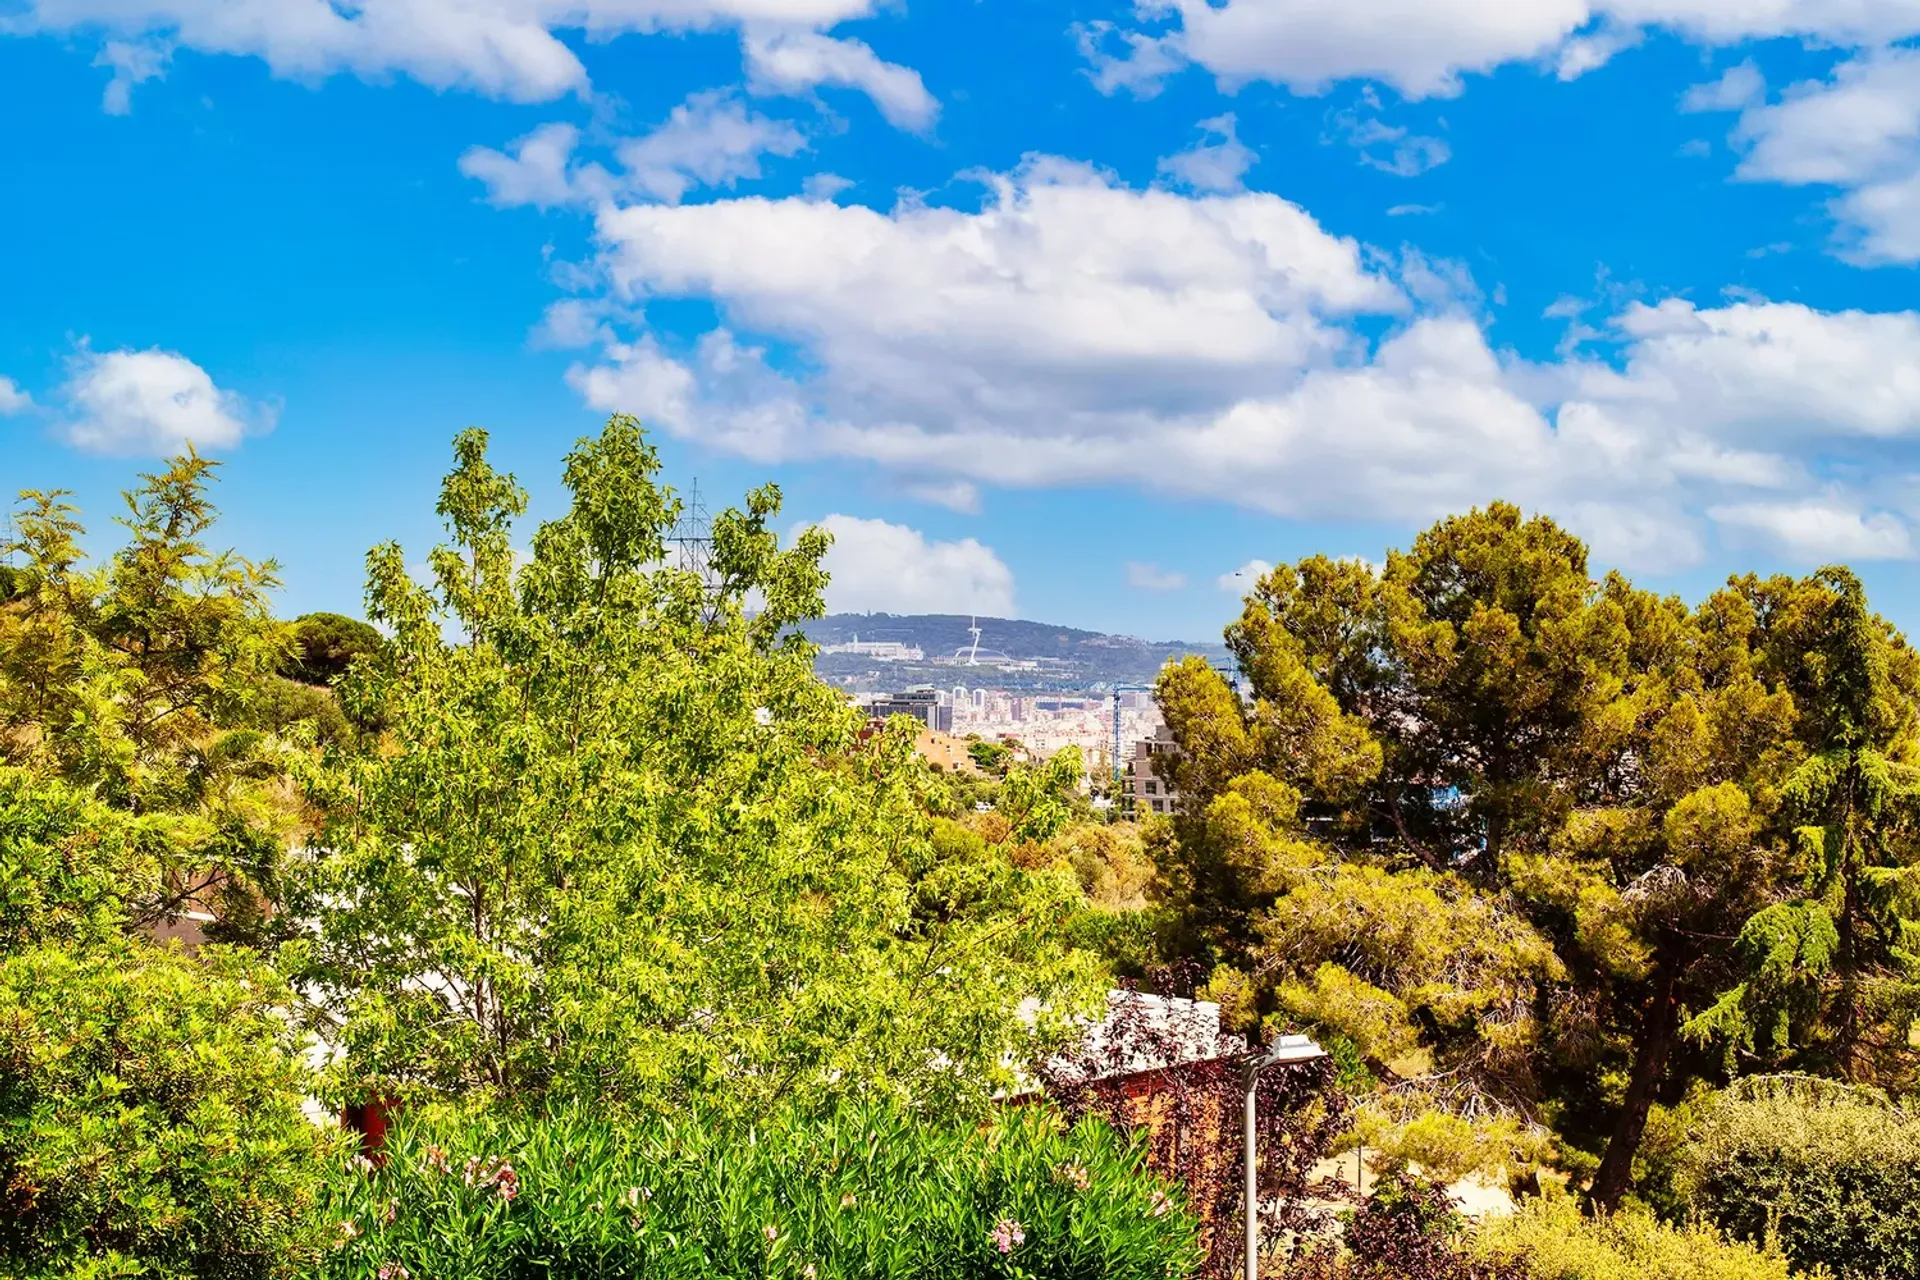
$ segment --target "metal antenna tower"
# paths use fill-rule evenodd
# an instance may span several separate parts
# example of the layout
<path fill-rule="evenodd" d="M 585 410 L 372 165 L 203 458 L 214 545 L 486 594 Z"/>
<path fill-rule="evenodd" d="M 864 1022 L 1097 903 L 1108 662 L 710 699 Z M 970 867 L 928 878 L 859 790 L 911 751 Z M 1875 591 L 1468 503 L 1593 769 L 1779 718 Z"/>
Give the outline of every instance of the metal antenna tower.
<path fill-rule="evenodd" d="M 675 547 L 675 564 L 677 568 L 697 574 L 710 595 L 715 587 L 712 565 L 712 535 L 711 520 L 695 477 L 681 503 L 680 515 L 667 541 Z"/>

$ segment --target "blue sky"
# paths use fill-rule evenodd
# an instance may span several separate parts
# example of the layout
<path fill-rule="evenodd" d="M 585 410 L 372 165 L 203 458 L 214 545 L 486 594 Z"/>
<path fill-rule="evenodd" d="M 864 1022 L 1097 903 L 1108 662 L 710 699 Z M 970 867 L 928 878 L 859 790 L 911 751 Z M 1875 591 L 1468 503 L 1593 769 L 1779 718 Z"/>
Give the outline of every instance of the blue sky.
<path fill-rule="evenodd" d="M 101 527 L 130 475 L 186 438 L 226 461 L 220 494 L 232 543 L 283 562 L 286 609 L 358 609 L 364 550 L 390 536 L 424 551 L 450 435 L 478 423 L 549 513 L 565 447 L 620 408 L 653 427 L 675 480 L 724 497 L 776 478 L 793 521 L 829 524 L 839 607 L 1001 612 L 1158 637 L 1210 635 L 1237 610 L 1235 569 L 1318 551 L 1375 558 L 1439 515 L 1502 496 L 1557 516 L 1640 582 L 1698 597 L 1730 571 L 1853 562 L 1896 623 L 1920 627 L 1915 576 L 1920 375 L 1920 0 L 1178 0 L 1166 6 L 879 3 L 844 0 L 0 0 L 0 488 L 67 486 Z"/>

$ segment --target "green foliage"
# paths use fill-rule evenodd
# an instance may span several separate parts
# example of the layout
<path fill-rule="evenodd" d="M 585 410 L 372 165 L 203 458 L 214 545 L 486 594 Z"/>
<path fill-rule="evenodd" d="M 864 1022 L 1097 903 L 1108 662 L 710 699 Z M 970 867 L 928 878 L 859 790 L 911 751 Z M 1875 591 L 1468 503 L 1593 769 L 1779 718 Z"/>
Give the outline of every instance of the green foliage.
<path fill-rule="evenodd" d="M 41 945 L 88 946 L 119 936 L 129 922 L 156 914 L 165 895 L 161 867 L 177 859 L 166 854 L 174 832 L 167 820 L 130 818 L 57 781 L 38 779 L 19 769 L 0 767 L 0 956 Z"/>
<path fill-rule="evenodd" d="M 1684 1179 L 1693 1207 L 1737 1238 L 1753 1241 L 1775 1239 L 1797 1268 L 1823 1266 L 1847 1280 L 1880 1280 L 1913 1275 L 1920 1252 L 1920 1122 L 1871 1090 L 1849 1088 L 1811 1078 L 1786 1077 L 1746 1081 L 1705 1108 L 1694 1128 Z"/>
<path fill-rule="evenodd" d="M 1596 1219 L 1583 1216 L 1576 1202 L 1565 1196 L 1524 1200 L 1515 1215 L 1484 1220 L 1475 1235 L 1475 1249 L 1483 1258 L 1516 1265 L 1532 1280 L 1789 1280 L 1789 1261 L 1775 1252 L 1727 1240 L 1707 1225 L 1668 1226 L 1643 1210 L 1630 1210 Z"/>
<path fill-rule="evenodd" d="M 384 1164 L 344 1186 L 330 1216 L 346 1224 L 322 1274 L 330 1280 L 453 1276 L 476 1280 L 542 1275 L 564 1280 L 640 1276 L 691 1280 L 751 1275 L 820 1280 L 1007 1276 L 1051 1280 L 1158 1280 L 1190 1274 L 1199 1261 L 1197 1228 L 1171 1189 L 1143 1169 L 1139 1151 L 1095 1120 L 1067 1130 L 1044 1109 L 1015 1107 L 986 1128 L 916 1122 L 889 1107 L 849 1106 L 816 1116 L 784 1109 L 737 1126 L 704 1111 L 625 1126 L 582 1109 L 511 1120 L 436 1114 L 405 1124 Z"/>
<path fill-rule="evenodd" d="M 1652 1107 L 1702 1076 L 1785 1062 L 1906 1088 L 1916 1080 L 1911 1044 L 1920 991 L 1920 656 L 1867 608 L 1858 580 L 1841 568 L 1806 577 L 1738 578 L 1694 608 L 1589 574 L 1585 547 L 1550 521 L 1500 503 L 1437 523 L 1378 569 L 1316 556 L 1263 577 L 1227 637 L 1255 694 L 1247 707 L 1202 663 L 1168 671 L 1159 692 L 1179 748 L 1184 812 L 1159 856 L 1163 946 L 1211 967 L 1225 961 L 1257 1014 L 1303 1023 L 1364 1052 L 1375 1075 L 1388 1058 L 1437 1074 L 1448 1106 L 1556 1119 L 1602 1206 L 1621 1199 Z M 1316 943 L 1319 919 L 1354 919 L 1354 940 Z M 1377 752 L 1376 768 L 1325 767 L 1326 759 L 1358 761 L 1360 742 Z"/>
<path fill-rule="evenodd" d="M 217 515 L 207 495 L 215 464 L 188 452 L 126 494 L 128 542 L 104 564 L 88 569 L 81 560 L 79 515 L 60 492 L 24 494 L 8 553 L 24 555 L 13 598 L 0 605 L 0 764 L 66 783 L 111 809 L 90 810 L 71 843 L 74 849 L 95 838 L 107 850 L 129 842 L 158 864 L 159 883 L 128 884 L 125 896 L 137 924 L 224 899 L 259 920 L 285 838 L 299 821 L 285 777 L 300 743 L 314 731 L 293 724 L 325 713 L 272 716 L 269 698 L 286 637 L 267 609 L 275 566 L 211 550 L 205 541 Z M 0 853 L 0 859 L 25 860 L 36 846 Z"/>
<path fill-rule="evenodd" d="M 336 755 L 313 779 L 313 797 L 328 812 L 294 887 L 297 913 L 315 926 L 280 954 L 344 1049 L 330 1076 L 335 1096 L 404 1095 L 428 1089 L 522 1102 L 573 1096 L 616 1107 L 673 1108 L 695 1098 L 750 1113 L 791 1097 L 867 1091 L 976 1108 L 1101 989 L 1096 958 L 1070 947 L 1064 928 L 1081 898 L 1068 871 L 1018 868 L 997 852 L 933 838 L 921 802 L 932 782 L 900 725 L 862 744 L 855 712 L 811 673 L 812 648 L 788 624 L 820 611 L 825 534 L 809 529 L 783 550 L 773 532 L 779 493 L 768 487 L 714 520 L 710 578 L 662 562 L 679 503 L 657 480 L 658 459 L 632 419 L 618 418 L 567 458 L 571 510 L 539 527 L 517 569 L 509 537 L 525 494 L 486 462 L 484 433 L 463 433 L 439 505 L 452 542 L 431 552 L 432 583 L 414 583 L 397 545 L 370 554 L 369 613 L 393 638 L 337 686 L 350 714 L 377 710 L 387 725 L 379 752 Z M 1013 821 L 1022 838 L 1045 839 L 1060 814 L 1050 770 L 1040 770 Z M 1036 1027 L 1019 1015 L 1030 997 L 1049 1011 Z"/>
<path fill-rule="evenodd" d="M 211 949 L 198 958 L 133 940 L 82 953 L 37 946 L 0 959 L 0 1276 L 21 1277 L 137 1276 L 183 1280 L 249 1280 L 300 1275 L 319 1257 L 321 1225 L 315 1216 L 332 1156 L 329 1139 L 303 1116 L 299 1039 L 285 1013 L 291 996 L 277 978 L 245 954 Z"/>
<path fill-rule="evenodd" d="M 969 757 L 984 771 L 996 774 L 1004 774 L 1012 763 L 1012 750 L 1004 744 L 981 741 L 970 743 L 967 749 Z"/>
<path fill-rule="evenodd" d="M 365 622 L 334 613 L 319 612 L 303 615 L 292 624 L 291 648 L 279 674 L 308 684 L 327 686 L 338 681 L 357 659 L 369 658 L 378 653 L 383 640 L 378 631 Z"/>

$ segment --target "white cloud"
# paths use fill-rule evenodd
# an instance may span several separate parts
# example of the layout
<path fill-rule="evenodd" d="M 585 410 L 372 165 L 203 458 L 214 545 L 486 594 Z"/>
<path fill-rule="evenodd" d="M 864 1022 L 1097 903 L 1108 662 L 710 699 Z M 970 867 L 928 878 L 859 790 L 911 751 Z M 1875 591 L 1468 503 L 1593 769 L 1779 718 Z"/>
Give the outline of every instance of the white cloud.
<path fill-rule="evenodd" d="M 605 208 L 597 221 L 605 305 L 633 314 L 655 297 L 710 301 L 723 322 L 688 349 L 647 334 L 606 338 L 569 376 L 596 409 L 627 409 L 673 433 L 751 458 L 859 460 L 930 497 L 939 487 L 1109 485 L 1231 502 L 1279 516 L 1417 522 L 1500 496 L 1563 515 L 1609 561 L 1643 569 L 1683 565 L 1703 555 L 1720 512 L 1821 499 L 1904 513 L 1886 458 L 1920 438 L 1920 314 L 1828 312 L 1755 298 L 1719 306 L 1613 300 L 1558 362 L 1531 364 L 1490 345 L 1464 268 L 1406 253 L 1395 258 L 1328 234 L 1298 208 L 1268 193 L 1199 196 L 1127 188 L 1089 168 L 1037 157 L 1015 172 L 992 177 L 976 210 L 904 202 L 890 213 L 803 200 L 728 199 L 694 206 Z"/>
<path fill-rule="evenodd" d="M 743 43 L 751 89 L 762 93 L 802 94 L 823 85 L 852 88 L 864 92 L 892 125 L 922 133 L 931 128 L 938 114 L 939 103 L 926 89 L 920 75 L 912 69 L 880 59 L 869 46 L 858 40 L 837 38 L 806 30 L 765 31 L 749 29 Z"/>
<path fill-rule="evenodd" d="M 810 175 L 804 180 L 802 189 L 805 197 L 812 200 L 831 201 L 839 194 L 856 185 L 853 181 L 837 174 L 825 172 Z"/>
<path fill-rule="evenodd" d="M 33 406 L 33 401 L 30 395 L 19 387 L 12 378 L 0 376 L 0 416 L 7 416 L 22 412 Z"/>
<path fill-rule="evenodd" d="M 675 203 L 697 186 L 726 187 L 761 177 L 763 155 L 791 156 L 806 148 L 806 139 L 793 125 L 758 114 L 724 90 L 694 93 L 651 132 L 614 143 L 618 172 L 573 158 L 580 141 L 579 129 L 564 123 L 548 124 L 515 141 L 505 153 L 486 147 L 472 147 L 459 159 L 460 172 L 485 184 L 490 202 L 502 207 L 530 205 L 543 209 L 568 204 L 590 206 L 627 194 Z"/>
<path fill-rule="evenodd" d="M 826 595 L 830 612 L 965 613 L 1005 617 L 1016 616 L 1014 582 L 1011 570 L 992 550 L 972 538 L 950 541 L 931 541 L 916 529 L 879 520 L 833 513 L 819 523 L 834 537 L 824 564 L 831 577 Z"/>
<path fill-rule="evenodd" d="M 1202 138 L 1189 149 L 1160 159 L 1159 172 L 1196 191 L 1228 193 L 1242 190 L 1244 173 L 1258 161 L 1257 154 L 1237 138 L 1234 113 L 1226 114 L 1199 122 L 1197 126 L 1202 132 Z"/>
<path fill-rule="evenodd" d="M 696 93 L 672 111 L 664 124 L 647 135 L 623 143 L 616 149 L 629 185 L 660 200 L 676 201 L 695 185 L 730 186 L 742 179 L 760 178 L 762 155 L 792 156 L 806 147 L 806 139 L 792 126 L 749 111 L 745 105 L 721 92 Z"/>
<path fill-rule="evenodd" d="M 920 500 L 966 514 L 978 514 L 981 509 L 981 496 L 978 484 L 962 480 L 913 482 L 907 486 L 907 493 Z"/>
<path fill-rule="evenodd" d="M 1395 205 L 1387 209 L 1387 216 L 1396 217 L 1415 215 L 1426 215 L 1440 212 L 1440 206 L 1410 203 Z"/>
<path fill-rule="evenodd" d="M 1125 564 L 1125 577 L 1127 586 L 1132 589 L 1159 592 L 1182 590 L 1187 584 L 1187 576 L 1176 571 L 1165 570 L 1153 563 L 1130 561 Z"/>
<path fill-rule="evenodd" d="M 1899 48 L 1867 54 L 1838 65 L 1830 80 L 1793 85 L 1774 104 L 1750 97 L 1732 137 L 1746 151 L 1737 173 L 1745 180 L 1836 187 L 1842 193 L 1829 207 L 1840 222 L 1843 253 L 1864 263 L 1920 261 L 1920 48 Z"/>
<path fill-rule="evenodd" d="M 1215 581 L 1219 589 L 1238 595 L 1249 594 L 1261 578 L 1270 573 L 1273 567 L 1272 562 L 1256 558 L 1243 563 L 1239 568 L 1219 576 Z"/>
<path fill-rule="evenodd" d="M 163 77 L 171 58 L 171 48 L 163 43 L 149 40 L 133 41 L 108 40 L 93 61 L 93 66 L 111 68 L 113 75 L 103 92 L 102 110 L 109 115 L 130 115 L 132 89 L 148 80 Z"/>
<path fill-rule="evenodd" d="M 1383 105 L 1374 89 L 1367 85 L 1354 106 L 1329 115 L 1330 135 L 1322 141 L 1339 142 L 1354 148 L 1363 164 L 1397 176 L 1413 177 L 1439 166 L 1450 158 L 1450 148 L 1442 138 L 1412 134 L 1405 126 L 1390 126 L 1378 117 Z"/>
<path fill-rule="evenodd" d="M 508 153 L 476 146 L 463 153 L 458 162 L 461 174 L 486 184 L 489 202 L 502 207 L 530 205 L 543 209 L 573 203 L 578 194 L 569 171 L 570 159 L 579 139 L 579 129 L 564 123 L 548 123 L 512 143 Z"/>
<path fill-rule="evenodd" d="M 1730 68 L 1714 81 L 1694 86 L 1682 97 L 1681 110 L 1691 112 L 1737 111 L 1764 99 L 1766 86 L 1762 74 L 1750 59 Z"/>
<path fill-rule="evenodd" d="M 1733 505 L 1711 508 L 1709 513 L 1716 523 L 1735 534 L 1750 533 L 1755 541 L 1801 559 L 1836 560 L 1908 559 L 1914 551 L 1909 525 L 1889 512 L 1866 514 L 1844 500 L 1830 502 L 1816 499 L 1786 503 Z"/>
<path fill-rule="evenodd" d="M 1110 95 L 1124 89 L 1141 100 L 1156 96 L 1167 77 L 1179 71 L 1186 64 L 1171 40 L 1142 33 L 1121 31 L 1110 21 L 1098 20 L 1074 25 L 1072 29 L 1081 55 L 1088 63 L 1087 73 L 1100 93 Z M 1110 50 L 1117 42 L 1120 52 Z"/>
<path fill-rule="evenodd" d="M 1184 61 L 1200 64 L 1229 86 L 1249 80 L 1270 80 L 1304 93 L 1320 93 L 1342 80 L 1365 79 L 1385 82 L 1410 99 L 1458 94 L 1465 76 L 1529 61 L 1566 79 L 1595 68 L 1654 28 L 1712 47 L 1771 37 L 1794 37 L 1851 47 L 1873 46 L 1920 33 L 1920 0 L 1549 0 L 1499 4 L 1479 0 L 1169 0 L 1143 9 L 1172 17 L 1175 27 L 1162 35 L 1083 29 L 1081 47 L 1102 87 L 1157 83 Z M 1117 42 L 1126 53 L 1109 52 Z"/>
<path fill-rule="evenodd" d="M 184 356 L 157 348 L 96 353 L 83 345 L 69 361 L 69 378 L 62 391 L 72 417 L 64 433 L 71 444 L 90 452 L 119 455 L 160 455 L 178 451 L 190 443 L 203 451 L 235 447 L 246 434 L 271 428 L 273 411 L 216 386 L 208 372 Z"/>
<path fill-rule="evenodd" d="M 373 79 L 402 74 L 432 87 L 466 89 L 514 101 L 544 101 L 587 89 L 586 69 L 557 32 L 570 29 L 600 40 L 623 34 L 765 24 L 821 29 L 872 12 L 872 0 L 361 0 L 349 5 L 327 0 L 25 0 L 24 9 L 0 23 L 0 32 L 94 35 L 125 43 L 161 41 L 196 52 L 260 58 L 276 76 L 307 81 L 342 73 Z"/>

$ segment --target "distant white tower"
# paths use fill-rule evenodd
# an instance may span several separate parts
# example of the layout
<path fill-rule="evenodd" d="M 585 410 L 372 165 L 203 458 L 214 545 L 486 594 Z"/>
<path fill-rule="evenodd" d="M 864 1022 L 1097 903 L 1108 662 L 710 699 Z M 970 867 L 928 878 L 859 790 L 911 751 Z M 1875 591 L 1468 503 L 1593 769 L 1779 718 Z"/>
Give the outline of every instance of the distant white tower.
<path fill-rule="evenodd" d="M 969 633 L 972 639 L 972 643 L 967 663 L 968 666 L 978 665 L 977 656 L 982 632 L 977 623 L 977 615 L 973 615 L 970 620 Z"/>

